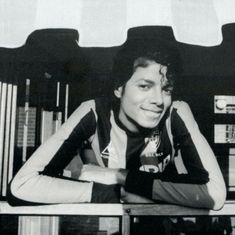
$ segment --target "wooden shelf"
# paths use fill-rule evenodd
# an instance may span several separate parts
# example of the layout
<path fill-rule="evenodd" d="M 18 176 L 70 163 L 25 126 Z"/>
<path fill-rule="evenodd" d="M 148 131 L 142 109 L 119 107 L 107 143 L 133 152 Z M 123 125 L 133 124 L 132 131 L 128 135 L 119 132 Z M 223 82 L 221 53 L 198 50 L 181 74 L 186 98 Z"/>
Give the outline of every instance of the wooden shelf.
<path fill-rule="evenodd" d="M 41 206 L 26 206 L 14 207 L 10 206 L 7 202 L 0 202 L 0 214 L 6 214 L 29 215 L 89 215 L 112 216 L 121 216 L 125 215 L 136 216 L 187 216 L 210 215 L 210 216 L 227 215 L 235 215 L 235 201 L 226 201 L 224 207 L 220 210 L 216 211 L 214 210 L 200 209 L 168 204 L 94 204 L 90 203 L 68 204 L 45 205 Z"/>
<path fill-rule="evenodd" d="M 187 217 L 202 216 L 208 215 L 209 216 L 220 216 L 224 215 L 229 216 L 235 216 L 235 201 L 226 201 L 224 207 L 220 210 L 216 211 L 212 210 L 191 208 L 182 206 L 165 204 L 93 204 L 89 203 L 71 204 L 62 204 L 38 206 L 26 206 L 14 207 L 10 206 L 7 202 L 0 202 L 0 214 L 18 215 L 20 219 L 20 231 L 26 231 L 30 230 L 35 229 L 35 233 L 41 225 L 43 226 L 45 231 L 45 225 L 41 223 L 46 223 L 48 233 L 49 235 L 51 230 L 53 227 L 53 234 L 57 235 L 59 234 L 58 230 L 59 226 L 58 219 L 60 215 L 85 215 L 108 216 L 120 216 L 122 219 L 122 223 L 121 227 L 123 235 L 129 235 L 130 233 L 131 216 L 168 216 L 172 217 L 183 216 Z"/>

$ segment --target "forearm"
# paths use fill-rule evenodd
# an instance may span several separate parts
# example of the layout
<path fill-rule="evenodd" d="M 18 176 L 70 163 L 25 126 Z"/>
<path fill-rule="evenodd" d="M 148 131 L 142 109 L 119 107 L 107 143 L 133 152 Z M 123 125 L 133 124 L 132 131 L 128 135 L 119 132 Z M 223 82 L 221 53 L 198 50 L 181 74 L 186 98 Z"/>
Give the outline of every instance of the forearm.
<path fill-rule="evenodd" d="M 221 208 L 225 202 L 226 196 L 226 190 L 223 184 L 219 184 L 219 185 L 214 182 L 209 182 L 205 184 L 186 184 L 178 183 L 166 182 L 159 180 L 154 180 L 152 188 L 152 199 L 157 200 L 165 201 L 170 203 L 199 208 L 205 208 L 217 210 Z"/>
<path fill-rule="evenodd" d="M 71 203 L 86 202 L 90 202 L 91 200 L 92 191 L 93 183 L 85 182 L 81 182 L 63 179 L 41 175 L 36 175 L 29 177 L 20 177 L 15 178 L 9 186 L 9 190 L 13 197 L 17 199 L 26 201 L 34 203 Z M 12 203 L 14 204 L 14 200 Z"/>
<path fill-rule="evenodd" d="M 129 172 L 126 178 L 125 189 L 129 192 L 135 194 L 154 200 L 194 207 L 203 208 L 216 209 L 214 210 L 220 209 L 223 205 L 226 198 L 226 190 L 224 182 L 222 178 L 218 176 L 214 175 L 213 178 L 209 178 L 208 182 L 198 182 L 194 181 L 194 183 L 181 183 L 186 182 L 189 177 L 187 174 L 175 177 L 174 182 L 169 181 L 158 175 L 159 178 L 153 174 L 146 172 L 133 171 L 129 171 Z"/>
<path fill-rule="evenodd" d="M 24 179 L 17 178 L 10 184 L 8 192 L 8 200 L 10 204 L 15 206 L 24 205 L 46 204 L 65 203 L 81 203 L 85 202 L 98 203 L 116 203 L 120 202 L 120 187 L 117 185 L 106 185 L 97 183 L 89 182 L 84 182 L 68 179 L 63 179 L 46 176 L 36 176 L 28 180 Z"/>

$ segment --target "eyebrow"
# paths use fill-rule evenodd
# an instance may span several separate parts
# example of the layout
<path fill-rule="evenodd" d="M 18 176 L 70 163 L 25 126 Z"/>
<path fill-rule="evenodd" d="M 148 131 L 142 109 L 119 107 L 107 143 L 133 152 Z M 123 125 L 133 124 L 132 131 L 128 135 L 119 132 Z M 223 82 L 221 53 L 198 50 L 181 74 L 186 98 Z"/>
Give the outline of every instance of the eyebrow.
<path fill-rule="evenodd" d="M 137 80 L 137 82 L 142 81 L 143 81 L 150 84 L 155 84 L 155 82 L 151 80 L 145 78 L 141 78 Z"/>
<path fill-rule="evenodd" d="M 161 86 L 165 88 L 166 87 L 172 87 L 173 88 L 174 87 L 173 83 L 172 83 L 167 79 L 163 79 L 165 80 L 161 82 Z M 141 78 L 136 81 L 138 82 L 143 81 L 149 84 L 154 85 L 155 83 L 156 82 L 145 78 Z"/>

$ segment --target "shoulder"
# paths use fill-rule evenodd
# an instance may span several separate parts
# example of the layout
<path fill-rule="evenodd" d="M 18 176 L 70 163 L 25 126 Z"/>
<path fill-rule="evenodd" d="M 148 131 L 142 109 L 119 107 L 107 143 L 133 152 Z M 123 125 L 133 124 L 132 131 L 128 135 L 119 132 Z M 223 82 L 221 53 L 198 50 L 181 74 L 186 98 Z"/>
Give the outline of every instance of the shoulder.
<path fill-rule="evenodd" d="M 92 99 L 90 100 L 89 100 L 82 102 L 78 108 L 75 110 L 80 110 L 89 111 L 91 109 L 95 109 L 96 104 L 95 106 L 95 101 L 96 100 Z"/>
<path fill-rule="evenodd" d="M 180 124 L 180 123 L 183 124 L 189 128 L 195 127 L 197 125 L 190 107 L 187 102 L 181 101 L 175 101 L 172 103 L 171 110 L 171 123 L 176 126 Z"/>
<path fill-rule="evenodd" d="M 96 107 L 95 100 L 89 100 L 82 102 L 69 117 L 68 121 L 77 122 L 79 121 L 86 116 L 91 116 L 95 117 L 96 115 Z"/>
<path fill-rule="evenodd" d="M 171 108 L 171 112 L 174 116 L 177 112 L 177 116 L 178 115 L 182 117 L 184 117 L 187 118 L 185 117 L 193 118 L 193 116 L 190 106 L 184 101 L 174 101 L 172 104 Z"/>
<path fill-rule="evenodd" d="M 177 100 L 178 101 L 173 101 L 172 105 L 172 109 L 174 109 L 178 112 L 184 112 L 191 111 L 190 108 L 190 106 L 185 101 L 181 101 Z"/>
<path fill-rule="evenodd" d="M 103 115 L 105 115 L 110 112 L 111 108 L 111 104 L 110 99 L 101 97 L 102 98 L 97 98 L 88 100 L 81 103 L 71 116 L 80 117 L 84 116 L 91 113 L 96 116 Z"/>

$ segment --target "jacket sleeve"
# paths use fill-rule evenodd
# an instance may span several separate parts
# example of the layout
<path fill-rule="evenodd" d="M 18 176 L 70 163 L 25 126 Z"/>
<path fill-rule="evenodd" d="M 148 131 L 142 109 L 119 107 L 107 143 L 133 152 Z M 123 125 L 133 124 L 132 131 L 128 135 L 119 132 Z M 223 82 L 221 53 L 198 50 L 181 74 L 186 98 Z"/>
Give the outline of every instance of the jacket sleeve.
<path fill-rule="evenodd" d="M 63 178 L 63 170 L 74 156 L 75 156 L 83 141 L 92 137 L 95 130 L 96 121 L 94 112 L 91 110 L 95 103 L 92 101 L 87 101 L 80 105 L 80 106 L 61 127 L 57 132 L 38 148 L 17 173 L 8 187 L 8 193 L 7 197 L 10 204 L 15 205 L 41 203 L 64 203 L 87 202 L 91 201 L 93 182 L 84 182 Z"/>
<path fill-rule="evenodd" d="M 158 174 L 143 172 L 130 171 L 127 176 L 126 183 L 126 190 L 130 192 L 138 194 L 154 200 L 158 200 L 176 204 L 200 208 L 219 209 L 223 206 L 226 198 L 226 189 L 222 174 L 218 165 L 216 158 L 207 141 L 201 133 L 190 109 L 186 103 L 177 101 L 173 103 L 171 111 L 171 129 L 173 137 L 173 146 L 175 151 L 175 155 L 173 164 L 176 172 L 167 170 L 162 173 Z"/>

